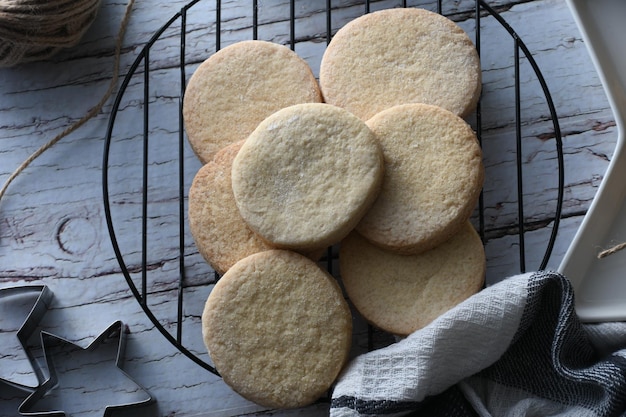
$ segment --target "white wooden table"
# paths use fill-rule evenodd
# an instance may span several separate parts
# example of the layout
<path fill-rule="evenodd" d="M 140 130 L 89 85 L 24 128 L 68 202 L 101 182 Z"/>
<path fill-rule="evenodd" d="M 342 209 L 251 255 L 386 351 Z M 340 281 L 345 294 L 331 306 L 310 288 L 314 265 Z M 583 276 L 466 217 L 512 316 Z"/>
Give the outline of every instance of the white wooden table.
<path fill-rule="evenodd" d="M 103 142 L 111 113 L 112 99 L 101 113 L 42 155 L 14 181 L 0 205 L 0 287 L 46 284 L 55 297 L 40 327 L 84 348 L 115 320 L 122 320 L 129 328 L 123 369 L 157 399 L 151 406 L 127 411 L 128 415 L 173 416 L 218 416 L 252 414 L 264 411 L 233 393 L 222 381 L 184 356 L 157 331 L 132 295 L 115 258 L 105 220 L 102 187 Z M 489 2 L 515 30 L 533 54 L 550 88 L 563 135 L 565 166 L 564 206 L 558 236 L 548 267 L 556 270 L 600 183 L 613 152 L 617 135 L 613 115 L 580 35 L 564 0 L 539 0 L 528 2 L 501 0 Z M 63 129 L 83 116 L 105 91 L 112 75 L 114 40 L 124 9 L 124 2 L 104 0 L 98 18 L 79 45 L 44 62 L 0 70 L 0 181 L 4 182 L 22 160 Z M 484 71 L 483 136 L 487 174 L 484 197 L 488 284 L 520 272 L 516 231 L 515 153 L 512 92 L 513 80 L 512 40 L 493 19 L 483 18 L 481 57 Z M 175 196 L 178 156 L 169 139 L 178 137 L 178 37 L 167 34 L 150 52 L 150 169 L 149 233 L 147 263 L 157 282 L 151 289 L 150 305 L 168 329 L 176 312 L 175 282 L 179 263 L 172 251 L 178 244 Z M 556 193 L 556 157 L 552 126 L 540 91 L 531 73 L 522 73 L 525 216 L 532 229 L 525 234 L 526 268 L 529 272 L 539 267 L 553 223 Z M 132 273 L 141 262 L 141 154 L 143 89 L 140 76 L 132 78 L 117 116 L 110 156 L 111 205 L 121 250 Z M 123 44 L 120 80 L 154 33 L 185 4 L 185 0 L 162 1 L 148 0 L 136 2 Z M 190 288 L 185 289 L 183 343 L 206 361 L 199 330 L 199 315 L 213 274 L 193 250 L 193 242 L 187 237 L 185 258 Z M 296 1 L 296 52 L 308 60 L 316 74 L 325 44 L 325 2 Z M 206 11 L 189 13 L 186 76 L 214 49 L 214 2 L 207 2 Z M 282 0 L 259 0 L 259 38 L 289 43 L 289 2 Z M 251 8 L 248 1 L 222 1 L 222 46 L 251 36 Z M 335 29 L 363 12 L 361 1 L 333 1 L 333 25 Z M 12 417 L 27 394 L 0 385 L 0 415 Z M 292 410 L 278 415 L 323 415 L 328 405 L 323 403 L 301 410 Z M 469 13 L 457 13 L 452 16 L 471 33 L 475 22 Z M 200 166 L 187 149 L 184 171 L 191 174 Z M 70 405 L 79 411 L 91 397 L 76 394 Z M 398 5 L 400 1 L 372 2 L 371 10 Z M 472 9 L 472 1 L 451 2 L 462 11 Z M 85 375 L 85 391 L 92 378 L 108 378 L 108 375 Z M 98 410 L 75 415 L 102 415 L 103 410 Z M 8 319 L 0 316 L 0 330 Z"/>

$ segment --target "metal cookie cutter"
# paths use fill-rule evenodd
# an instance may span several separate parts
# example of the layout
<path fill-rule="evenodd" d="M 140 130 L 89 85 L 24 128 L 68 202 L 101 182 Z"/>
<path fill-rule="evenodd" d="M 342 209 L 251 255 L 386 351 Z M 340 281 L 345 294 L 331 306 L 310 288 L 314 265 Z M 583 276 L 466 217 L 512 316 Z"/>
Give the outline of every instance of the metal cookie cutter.
<path fill-rule="evenodd" d="M 18 389 L 30 392 L 38 386 L 43 379 L 42 371 L 36 363 L 31 350 L 27 346 L 28 339 L 33 335 L 51 303 L 53 295 L 47 286 L 43 285 L 11 287 L 0 289 L 0 345 L 3 349 L 3 353 L 0 357 L 0 383 L 7 384 Z M 19 314 L 24 311 L 24 315 Z"/>
<path fill-rule="evenodd" d="M 121 321 L 116 321 L 85 348 L 42 330 L 41 340 L 50 377 L 34 391 L 20 406 L 18 411 L 24 416 L 100 415 L 109 416 L 112 410 L 147 405 L 154 401 L 152 396 L 121 369 L 125 347 L 126 328 Z"/>

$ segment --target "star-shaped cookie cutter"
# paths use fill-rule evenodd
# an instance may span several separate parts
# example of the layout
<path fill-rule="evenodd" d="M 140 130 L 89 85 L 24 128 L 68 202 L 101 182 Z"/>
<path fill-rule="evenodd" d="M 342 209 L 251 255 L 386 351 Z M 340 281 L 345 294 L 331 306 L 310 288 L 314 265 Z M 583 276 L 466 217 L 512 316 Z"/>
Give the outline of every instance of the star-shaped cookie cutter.
<path fill-rule="evenodd" d="M 45 416 L 98 415 L 109 416 L 113 410 L 147 405 L 154 402 L 154 398 L 121 368 L 124 353 L 126 328 L 121 321 L 115 321 L 85 348 L 45 331 L 41 331 L 41 339 L 49 376 L 19 407 L 20 414 L 27 416 Z"/>
<path fill-rule="evenodd" d="M 40 322 L 50 306 L 53 296 L 52 291 L 45 285 L 33 285 L 29 286 L 8 287 L 0 289 L 0 300 L 4 300 L 8 298 L 38 293 L 38 295 L 25 319 L 19 328 L 14 334 L 18 341 L 22 350 L 29 363 L 30 369 L 28 373 L 34 374 L 36 378 L 36 384 L 30 385 L 8 376 L 4 377 L 0 377 L 0 382 L 11 386 L 21 390 L 30 392 L 38 386 L 43 379 L 43 375 L 41 369 L 36 363 L 31 350 L 27 347 L 27 342 L 37 329 Z M 4 369 L 15 368 L 15 362 L 13 358 L 5 356 L 6 360 L 12 362 L 11 366 L 0 365 Z M 11 329 L 2 329 L 0 326 L 0 332 L 8 337 L 12 337 Z M 8 348 L 5 344 L 4 348 Z"/>

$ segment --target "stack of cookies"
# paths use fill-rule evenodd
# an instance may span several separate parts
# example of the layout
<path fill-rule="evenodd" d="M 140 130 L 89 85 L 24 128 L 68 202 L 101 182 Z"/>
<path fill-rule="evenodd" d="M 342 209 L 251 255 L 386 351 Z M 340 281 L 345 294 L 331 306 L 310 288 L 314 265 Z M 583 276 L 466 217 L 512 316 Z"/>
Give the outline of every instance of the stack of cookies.
<path fill-rule="evenodd" d="M 480 66 L 476 50 L 464 31 L 446 17 L 414 7 L 376 11 L 350 22 L 336 33 L 321 60 L 319 84 L 307 63 L 287 47 L 263 41 L 240 42 L 220 50 L 201 64 L 189 81 L 184 100 L 185 127 L 191 146 L 203 163 L 189 190 L 189 225 L 200 254 L 222 276 L 207 299 L 202 317 L 204 344 L 225 382 L 247 399 L 272 408 L 292 408 L 310 404 L 328 390 L 347 361 L 351 343 L 352 315 L 339 284 L 315 263 L 329 246 L 339 244 L 339 267 L 344 288 L 355 309 L 372 324 L 397 336 L 407 335 L 423 327 L 444 312 L 482 288 L 486 262 L 482 242 L 469 220 L 483 185 L 482 153 L 474 132 L 462 118 L 474 112 L 481 89 Z"/>

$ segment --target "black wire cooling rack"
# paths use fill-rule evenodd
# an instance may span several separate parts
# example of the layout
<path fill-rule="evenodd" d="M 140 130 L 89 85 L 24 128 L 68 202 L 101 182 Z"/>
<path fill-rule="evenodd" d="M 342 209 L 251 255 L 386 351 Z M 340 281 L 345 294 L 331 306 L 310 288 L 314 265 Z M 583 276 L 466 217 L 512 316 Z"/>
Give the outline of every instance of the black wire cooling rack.
<path fill-rule="evenodd" d="M 262 12 L 270 1 L 255 0 L 239 7 L 250 7 L 251 24 L 243 24 L 247 31 L 235 30 L 233 25 L 240 17 L 226 16 L 220 0 L 194 0 L 184 6 L 162 26 L 139 52 L 123 82 L 114 102 L 106 135 L 103 162 L 103 192 L 105 216 L 115 254 L 131 291 L 152 323 L 173 346 L 200 366 L 217 375 L 199 341 L 199 319 L 206 294 L 218 278 L 199 258 L 189 234 L 186 215 L 187 193 L 192 178 L 199 166 L 187 144 L 183 126 L 182 104 L 186 83 L 195 66 L 224 45 L 243 39 L 264 39 L 263 33 L 277 23 L 265 21 Z M 557 116 L 549 90 L 538 66 L 524 42 L 498 12 L 481 0 L 477 0 L 464 9 L 458 9 L 458 1 L 450 2 L 455 9 L 444 10 L 445 2 L 410 5 L 406 2 L 343 1 L 305 2 L 322 8 L 314 10 L 319 28 L 303 35 L 298 30 L 303 18 L 300 14 L 303 1 L 282 1 L 278 6 L 288 10 L 280 30 L 272 30 L 272 41 L 289 45 L 294 51 L 302 41 L 321 52 L 341 23 L 333 20 L 343 10 L 352 10 L 353 17 L 381 7 L 425 7 L 457 20 L 474 21 L 473 36 L 480 58 L 482 19 L 494 19 L 512 41 L 510 50 L 497 52 L 506 60 L 512 60 L 511 134 L 506 140 L 514 143 L 513 183 L 517 198 L 516 218 L 499 227 L 516 236 L 519 247 L 519 272 L 526 272 L 525 234 L 537 225 L 525 215 L 524 159 L 525 102 L 522 98 L 522 72 L 532 74 L 547 110 L 540 117 L 551 126 L 550 142 L 554 147 L 554 216 L 542 222 L 552 224 L 542 261 L 533 268 L 544 269 L 548 263 L 556 238 L 562 209 L 564 173 L 561 135 Z M 485 150 L 483 136 L 485 115 L 482 98 L 471 122 Z M 474 220 L 484 241 L 492 225 L 486 226 L 485 208 L 482 196 Z M 121 118 L 130 119 L 137 130 L 119 131 L 116 122 Z M 136 173 L 129 174 L 126 167 L 122 176 L 117 172 L 124 164 L 136 167 Z M 167 242 L 166 248 L 152 249 L 155 240 Z M 159 66 L 153 67 L 151 54 L 159 54 Z M 330 249 L 326 260 L 332 272 L 333 253 Z M 183 330 L 194 326 L 194 334 Z M 372 346 L 370 330 L 368 346 Z"/>

